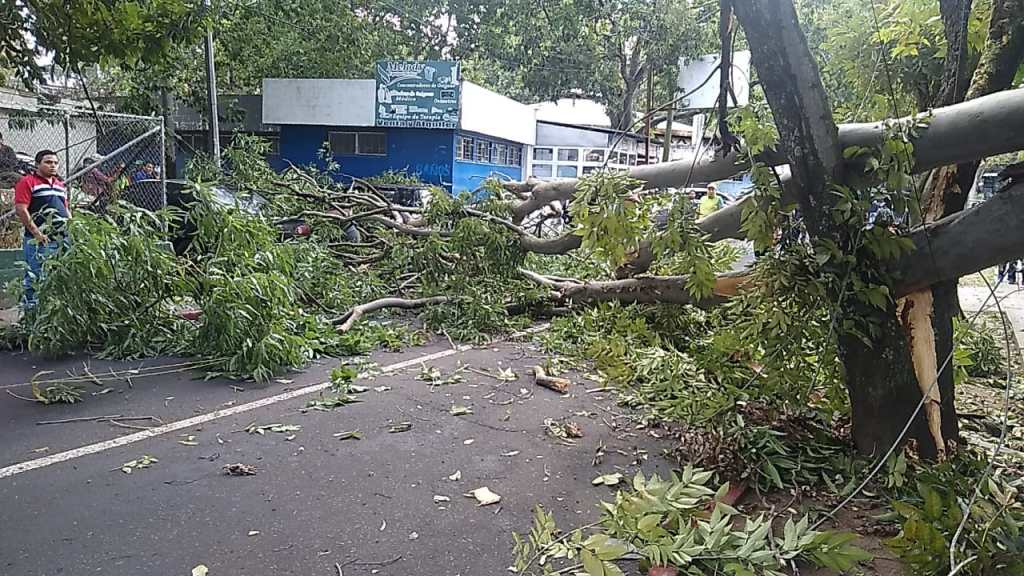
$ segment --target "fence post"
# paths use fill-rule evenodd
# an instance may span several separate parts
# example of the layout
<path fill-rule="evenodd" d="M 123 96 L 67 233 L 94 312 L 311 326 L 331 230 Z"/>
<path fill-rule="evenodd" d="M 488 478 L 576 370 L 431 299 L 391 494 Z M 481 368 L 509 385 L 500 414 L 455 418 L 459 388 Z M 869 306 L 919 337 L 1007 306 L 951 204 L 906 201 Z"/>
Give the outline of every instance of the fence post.
<path fill-rule="evenodd" d="M 160 170 L 161 190 L 161 208 L 167 208 L 167 180 L 168 160 L 166 150 L 166 142 L 167 116 L 160 116 L 161 127 L 160 136 L 160 150 L 161 166 Z"/>
<path fill-rule="evenodd" d="M 65 158 L 65 174 L 69 174 L 73 169 L 70 160 L 70 117 L 69 112 L 65 110 L 62 114 L 63 116 L 63 125 L 65 142 L 64 146 Z"/>

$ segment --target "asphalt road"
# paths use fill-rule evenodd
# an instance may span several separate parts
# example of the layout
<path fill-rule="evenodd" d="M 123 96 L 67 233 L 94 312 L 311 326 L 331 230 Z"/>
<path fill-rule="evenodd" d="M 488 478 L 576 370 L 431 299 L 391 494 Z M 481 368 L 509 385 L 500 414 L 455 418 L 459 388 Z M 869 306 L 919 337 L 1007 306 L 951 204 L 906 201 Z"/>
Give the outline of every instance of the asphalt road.
<path fill-rule="evenodd" d="M 328 411 L 301 411 L 338 361 L 327 361 L 265 386 L 217 379 L 203 382 L 195 372 L 177 372 L 87 385 L 85 403 L 45 407 L 0 393 L 0 572 L 3 576 L 104 575 L 188 576 L 195 565 L 207 565 L 210 575 L 337 576 L 336 563 L 346 576 L 365 574 L 493 575 L 505 573 L 512 561 L 511 531 L 527 532 L 535 504 L 543 504 L 566 529 L 598 519 L 597 501 L 613 496 L 609 488 L 590 485 L 596 475 L 618 471 L 631 475 L 640 465 L 647 473 L 670 470 L 655 431 L 635 428 L 605 393 L 585 391 L 601 386 L 578 376 L 568 397 L 535 386 L 528 369 L 545 357 L 529 343 L 505 342 L 456 352 L 444 341 L 398 353 L 377 353 L 371 359 L 387 372 L 356 382 L 371 388 L 356 403 Z M 83 358 L 48 363 L 25 355 L 0 354 L 0 387 L 27 396 L 26 382 L 39 370 L 83 372 Z M 123 420 L 123 424 L 158 427 L 145 431 L 94 421 L 39 425 L 39 421 L 108 415 L 154 416 L 163 421 Z M 546 418 L 573 420 L 585 435 L 570 446 L 558 442 L 544 431 Z M 98 378 L 114 370 L 176 364 L 181 358 L 123 364 L 84 359 Z M 439 368 L 444 378 L 457 371 L 463 381 L 435 386 L 416 378 L 424 366 Z M 499 503 L 481 507 L 464 493 L 485 486 L 502 497 Z M 243 430 L 252 423 L 297 425 L 298 431 L 252 434 Z M 243 477 L 224 475 L 222 467 L 233 462 L 255 466 L 257 474 Z M 123 473 L 122 465 L 147 454 L 159 460 L 148 468 Z M 519 380 L 504 382 L 459 366 L 494 372 L 511 367 Z M 358 429 L 362 440 L 341 440 L 333 434 Z M 470 407 L 473 413 L 456 417 L 449 412 L 453 404 Z M 388 428 L 405 421 L 413 425 L 407 432 L 391 433 Z M 606 447 L 602 464 L 592 462 L 599 443 Z"/>

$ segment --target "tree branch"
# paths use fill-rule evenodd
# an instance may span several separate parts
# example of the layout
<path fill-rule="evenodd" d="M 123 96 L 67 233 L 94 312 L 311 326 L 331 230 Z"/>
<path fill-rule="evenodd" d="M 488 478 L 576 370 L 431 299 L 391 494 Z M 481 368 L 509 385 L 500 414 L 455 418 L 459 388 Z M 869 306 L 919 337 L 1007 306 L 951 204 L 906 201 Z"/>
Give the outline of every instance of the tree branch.
<path fill-rule="evenodd" d="M 1024 149 L 1024 88 L 996 93 L 951 106 L 936 109 L 918 116 L 900 119 L 903 123 L 912 119 L 927 121 L 927 125 L 914 142 L 914 173 L 921 173 L 940 166 L 959 163 Z M 746 156 L 733 153 L 726 156 L 705 156 L 696 161 L 683 160 L 636 167 L 629 171 L 630 176 L 642 180 L 647 189 L 677 187 L 687 182 L 704 182 L 728 178 L 750 168 Z M 528 181 L 524 183 L 508 183 L 505 188 L 519 195 L 529 194 L 529 198 L 519 203 L 513 210 L 513 221 L 518 222 L 551 201 L 571 200 L 578 182 L 576 178 L 548 181 Z M 839 142 L 842 149 L 852 146 L 874 147 L 883 143 L 892 120 L 882 122 L 839 125 Z M 765 153 L 764 161 L 771 165 L 780 165 L 787 162 L 776 153 Z M 727 237 L 735 237 L 739 230 L 737 226 Z M 738 222 L 738 212 L 733 220 Z M 735 204 L 737 211 L 743 210 Z"/>
<path fill-rule="evenodd" d="M 435 296 L 417 299 L 408 299 L 392 297 L 379 299 L 363 304 L 354 307 L 344 315 L 331 323 L 337 325 L 336 331 L 343 333 L 349 331 L 353 326 L 363 315 L 384 309 L 392 308 L 403 309 L 414 309 L 426 306 L 447 303 L 453 299 L 447 296 Z"/>

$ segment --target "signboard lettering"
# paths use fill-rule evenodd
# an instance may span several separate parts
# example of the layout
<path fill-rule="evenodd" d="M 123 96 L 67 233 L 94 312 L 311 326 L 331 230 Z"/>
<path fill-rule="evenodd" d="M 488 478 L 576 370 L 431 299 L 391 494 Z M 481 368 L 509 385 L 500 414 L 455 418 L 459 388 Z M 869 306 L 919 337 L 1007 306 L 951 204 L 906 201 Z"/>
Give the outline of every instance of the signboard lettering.
<path fill-rule="evenodd" d="M 448 61 L 379 61 L 377 65 L 377 85 L 375 125 L 385 127 L 433 128 L 449 129 L 457 128 L 459 120 L 460 90 L 460 66 L 458 62 Z"/>

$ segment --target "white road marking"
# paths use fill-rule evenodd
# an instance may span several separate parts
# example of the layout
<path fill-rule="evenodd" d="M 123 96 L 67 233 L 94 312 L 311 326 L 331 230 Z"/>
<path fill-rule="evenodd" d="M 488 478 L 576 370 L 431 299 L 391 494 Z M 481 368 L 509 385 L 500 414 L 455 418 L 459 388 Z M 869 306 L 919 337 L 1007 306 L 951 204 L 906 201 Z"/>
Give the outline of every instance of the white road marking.
<path fill-rule="evenodd" d="M 131 444 L 226 417 L 246 412 L 277 403 L 321 391 L 329 387 L 331 382 L 325 382 L 308 386 L 266 398 L 181 420 L 157 427 L 40 458 L 19 463 L 0 469 L 0 479 L 11 477 L 25 472 Z M 454 355 L 473 348 L 467 344 L 455 348 L 426 355 L 382 367 L 379 373 L 390 373 L 412 366 Z"/>
<path fill-rule="evenodd" d="M 246 412 L 277 403 L 324 390 L 331 385 L 328 381 L 240 405 L 189 418 L 135 433 L 12 465 L 4 468 L 0 468 L 0 479 L 16 476 L 15 475 L 138 442 L 222 418 Z M 378 373 L 388 373 L 457 354 L 472 349 L 471 345 L 459 345 L 454 348 L 414 358 L 382 367 Z M 510 338 L 541 332 L 550 326 L 546 323 L 513 334 Z"/>

